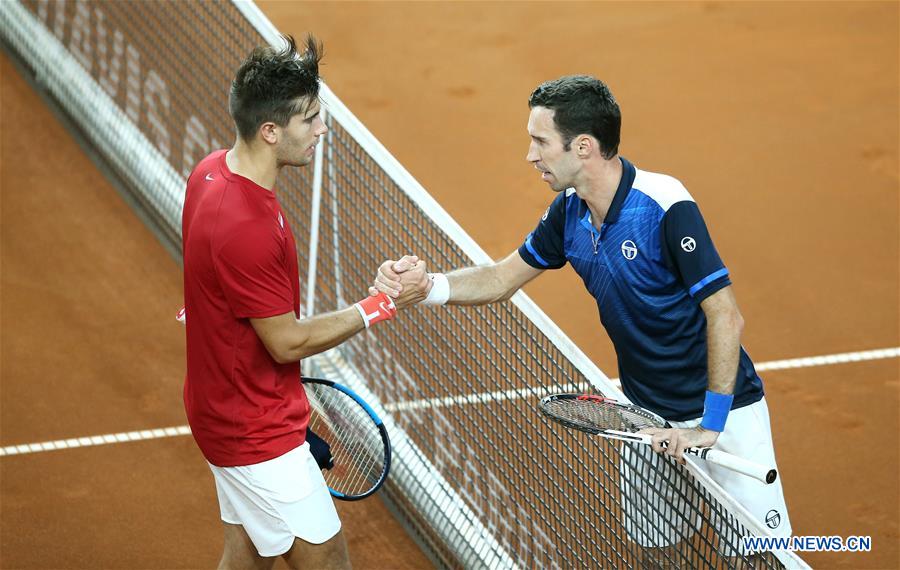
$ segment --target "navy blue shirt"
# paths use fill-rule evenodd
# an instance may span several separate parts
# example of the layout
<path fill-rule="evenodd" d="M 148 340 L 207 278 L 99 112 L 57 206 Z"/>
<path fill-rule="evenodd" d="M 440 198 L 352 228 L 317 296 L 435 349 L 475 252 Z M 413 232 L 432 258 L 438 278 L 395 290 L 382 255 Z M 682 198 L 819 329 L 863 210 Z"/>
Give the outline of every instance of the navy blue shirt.
<path fill-rule="evenodd" d="M 705 392 L 708 385 L 706 319 L 700 305 L 701 301 L 731 283 L 727 270 L 716 251 L 698 207 L 683 185 L 672 177 L 639 170 L 623 158 L 623 176 L 599 232 L 592 223 L 590 210 L 572 188 L 558 195 L 518 252 L 524 261 L 537 269 L 558 269 L 570 262 L 597 303 L 601 320 L 615 346 L 623 391 L 633 403 L 658 413 L 667 420 L 680 421 L 702 417 Z M 762 384 L 746 351 L 741 346 L 733 409 L 756 402 L 763 397 Z"/>

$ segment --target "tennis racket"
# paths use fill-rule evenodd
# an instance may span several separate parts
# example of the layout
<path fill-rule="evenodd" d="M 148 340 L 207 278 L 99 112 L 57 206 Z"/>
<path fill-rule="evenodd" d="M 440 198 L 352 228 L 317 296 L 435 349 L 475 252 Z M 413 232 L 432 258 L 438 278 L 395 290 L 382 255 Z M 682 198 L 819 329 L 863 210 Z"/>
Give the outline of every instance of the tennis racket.
<path fill-rule="evenodd" d="M 601 396 L 588 394 L 557 394 L 542 398 L 539 405 L 540 411 L 549 418 L 567 427 L 608 438 L 647 445 L 651 445 L 651 435 L 634 433 L 646 428 L 669 427 L 662 418 L 653 413 L 633 405 L 621 403 Z M 773 483 L 777 477 L 776 469 L 750 461 L 728 453 L 710 448 L 692 448 L 685 448 L 684 453 L 697 457 L 751 477 L 768 484 Z"/>
<path fill-rule="evenodd" d="M 382 421 L 367 403 L 349 388 L 333 381 L 323 379 L 303 377 L 302 381 L 311 407 L 310 429 L 329 444 L 334 466 L 322 472 L 332 496 L 339 500 L 353 501 L 365 498 L 376 492 L 386 480 L 391 465 L 391 447 L 387 431 Z"/>

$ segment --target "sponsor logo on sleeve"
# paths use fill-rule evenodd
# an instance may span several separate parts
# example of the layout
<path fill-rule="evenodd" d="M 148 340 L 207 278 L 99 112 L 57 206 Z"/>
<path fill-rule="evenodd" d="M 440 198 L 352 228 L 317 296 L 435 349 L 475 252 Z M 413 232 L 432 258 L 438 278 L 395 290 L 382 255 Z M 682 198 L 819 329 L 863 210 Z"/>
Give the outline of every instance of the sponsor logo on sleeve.
<path fill-rule="evenodd" d="M 696 249 L 696 241 L 690 236 L 685 236 L 680 243 L 681 248 L 686 252 L 690 253 Z"/>

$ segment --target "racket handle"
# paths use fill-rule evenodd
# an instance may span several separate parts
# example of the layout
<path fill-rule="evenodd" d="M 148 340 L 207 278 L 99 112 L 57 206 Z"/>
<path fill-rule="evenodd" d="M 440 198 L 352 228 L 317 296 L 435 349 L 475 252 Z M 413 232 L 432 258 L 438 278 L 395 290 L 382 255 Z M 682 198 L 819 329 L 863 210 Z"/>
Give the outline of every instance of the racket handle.
<path fill-rule="evenodd" d="M 777 478 L 777 472 L 774 468 L 756 463 L 728 453 L 707 447 L 692 447 L 684 449 L 685 454 L 692 455 L 756 479 L 767 484 L 773 483 Z M 599 435 L 607 438 L 648 445 L 652 445 L 652 439 L 651 435 L 613 430 L 606 430 Z M 667 447 L 669 441 L 663 441 L 662 446 Z"/>
<path fill-rule="evenodd" d="M 640 411 L 640 415 L 653 415 L 634 406 L 620 404 L 595 395 L 560 394 L 553 396 L 547 396 L 541 399 L 540 410 L 552 419 L 569 427 L 607 438 L 645 445 L 652 445 L 652 436 L 644 433 L 637 433 L 608 429 L 609 425 L 590 418 L 586 421 L 578 419 L 578 414 L 570 417 L 567 412 L 560 415 L 551 404 L 559 401 L 563 408 L 572 408 L 576 400 L 588 400 L 605 412 L 621 413 L 624 408 L 633 412 Z M 695 456 L 758 480 L 766 484 L 771 484 L 777 480 L 777 471 L 770 466 L 761 465 L 725 452 L 704 447 L 700 448 L 691 447 L 683 450 L 683 453 Z M 668 446 L 668 440 L 660 443 L 664 448 Z"/>
<path fill-rule="evenodd" d="M 769 484 L 773 483 L 777 478 L 777 473 L 776 469 L 750 461 L 728 453 L 709 448 L 689 448 L 684 450 L 685 453 L 699 457 L 707 461 L 754 478 L 764 483 Z"/>

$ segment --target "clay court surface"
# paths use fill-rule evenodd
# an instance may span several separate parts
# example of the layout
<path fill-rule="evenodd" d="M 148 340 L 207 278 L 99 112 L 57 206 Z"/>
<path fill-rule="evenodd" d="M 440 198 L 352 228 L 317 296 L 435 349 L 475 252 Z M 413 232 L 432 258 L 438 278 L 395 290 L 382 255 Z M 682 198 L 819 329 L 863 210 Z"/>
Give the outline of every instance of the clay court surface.
<path fill-rule="evenodd" d="M 746 323 L 744 343 L 756 363 L 898 346 L 898 97 L 898 3 L 445 4 L 260 2 L 260 7 L 280 30 L 300 35 L 312 30 L 326 43 L 325 77 L 332 89 L 490 255 L 500 258 L 519 246 L 553 196 L 525 160 L 527 96 L 539 82 L 565 74 L 586 72 L 608 81 L 624 112 L 622 154 L 644 169 L 671 174 L 682 180 L 700 204 L 731 277 Z M 98 170 L 85 151 L 4 55 L 0 61 L 2 228 L 2 383 L 0 389 L 0 446 L 182 425 L 183 332 L 172 319 L 181 299 L 181 269 Z M 208 568 L 218 561 L 221 539 L 213 482 L 190 436 L 168 438 L 0 458 L 0 568 Z M 802 553 L 814 568 L 895 568 L 900 565 L 898 517 L 900 371 L 897 358 L 763 372 L 778 458 L 795 535 L 872 536 L 872 553 Z M 617 376 L 614 356 L 591 301 L 574 272 L 566 269 L 540 277 L 525 290 L 608 375 Z M 353 561 L 358 568 L 422 568 L 429 562 L 379 500 L 340 506 Z"/>

